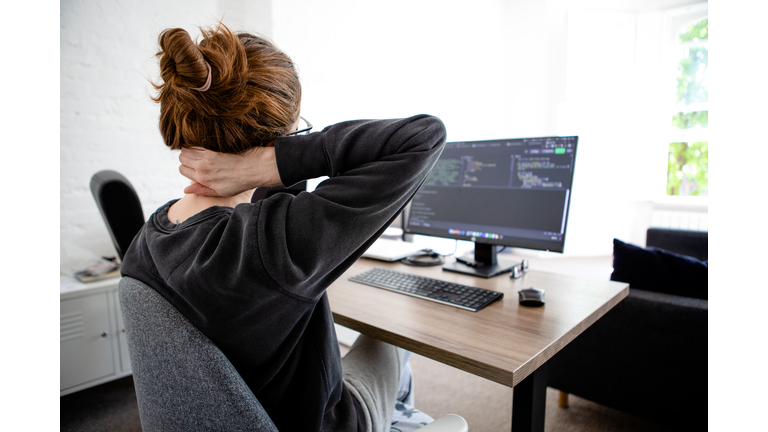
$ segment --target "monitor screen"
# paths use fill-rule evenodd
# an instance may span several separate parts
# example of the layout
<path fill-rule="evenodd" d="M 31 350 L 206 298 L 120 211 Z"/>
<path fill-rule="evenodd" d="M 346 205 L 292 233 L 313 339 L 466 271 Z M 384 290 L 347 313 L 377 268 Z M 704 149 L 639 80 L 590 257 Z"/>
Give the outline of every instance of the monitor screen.
<path fill-rule="evenodd" d="M 491 140 L 447 143 L 440 158 L 412 201 L 405 232 L 409 233 L 473 241 L 475 245 L 476 266 L 496 264 L 495 249 L 488 246 L 496 245 L 562 252 L 564 247 L 578 136 Z M 493 257 L 485 257 L 489 252 Z"/>

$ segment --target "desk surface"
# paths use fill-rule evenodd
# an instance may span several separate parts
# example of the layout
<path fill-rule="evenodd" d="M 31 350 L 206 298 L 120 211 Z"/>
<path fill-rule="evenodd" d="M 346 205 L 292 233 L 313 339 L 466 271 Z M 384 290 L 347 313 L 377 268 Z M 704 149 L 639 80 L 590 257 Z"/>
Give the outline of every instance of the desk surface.
<path fill-rule="evenodd" d="M 344 326 L 427 357 L 510 387 L 516 386 L 593 323 L 628 295 L 629 287 L 624 283 L 586 279 L 532 270 L 518 280 L 510 279 L 508 274 L 486 279 L 442 271 L 441 267 L 412 267 L 401 264 L 361 259 L 327 290 L 335 322 Z M 348 278 L 374 267 L 382 267 L 503 292 L 505 297 L 476 313 L 352 282 Z M 545 289 L 546 306 L 538 308 L 519 306 L 517 290 L 530 287 Z"/>

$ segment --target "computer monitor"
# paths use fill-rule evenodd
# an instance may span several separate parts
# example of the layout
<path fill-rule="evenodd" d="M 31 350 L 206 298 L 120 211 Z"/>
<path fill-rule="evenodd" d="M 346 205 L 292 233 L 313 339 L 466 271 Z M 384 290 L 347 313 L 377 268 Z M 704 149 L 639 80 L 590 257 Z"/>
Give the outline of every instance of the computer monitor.
<path fill-rule="evenodd" d="M 448 262 L 443 269 L 483 277 L 491 277 L 510 271 L 515 264 L 498 261 L 496 245 L 557 252 L 562 252 L 564 248 L 578 137 L 566 136 L 455 142 L 448 142 L 435 166 L 411 202 L 405 233 L 473 241 L 475 245 L 474 256 L 457 257 L 455 262 Z"/>

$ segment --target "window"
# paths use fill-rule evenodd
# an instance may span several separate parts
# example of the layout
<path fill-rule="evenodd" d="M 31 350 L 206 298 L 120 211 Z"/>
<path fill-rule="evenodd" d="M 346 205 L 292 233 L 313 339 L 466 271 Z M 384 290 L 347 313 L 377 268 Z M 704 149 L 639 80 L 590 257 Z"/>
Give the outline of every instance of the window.
<path fill-rule="evenodd" d="M 705 18 L 685 26 L 677 32 L 677 42 L 675 59 L 677 63 L 674 100 L 671 123 L 667 180 L 667 195 L 686 196 L 708 196 L 708 83 L 707 79 L 708 63 L 708 19 Z"/>

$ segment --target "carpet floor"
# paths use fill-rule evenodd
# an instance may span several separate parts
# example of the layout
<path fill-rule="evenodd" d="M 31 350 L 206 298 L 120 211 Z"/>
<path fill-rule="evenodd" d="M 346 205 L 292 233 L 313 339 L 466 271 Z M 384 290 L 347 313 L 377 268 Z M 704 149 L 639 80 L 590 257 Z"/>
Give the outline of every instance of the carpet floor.
<path fill-rule="evenodd" d="M 114 381 L 64 396 L 60 397 L 60 432 L 141 432 L 141 427 L 138 408 L 132 376 L 128 376 Z"/>
<path fill-rule="evenodd" d="M 511 430 L 512 389 L 415 354 L 411 359 L 414 377 L 416 407 L 436 418 L 452 412 L 466 418 L 471 431 L 490 432 Z M 128 377 L 65 396 L 60 398 L 60 432 L 139 432 L 141 428 L 132 377 Z M 647 431 L 661 432 L 670 430 L 652 422 L 610 409 L 571 395 L 569 399 L 569 408 L 563 409 L 557 406 L 558 391 L 549 388 L 547 396 L 545 431 L 595 432 L 600 431 L 642 432 Z M 347 350 L 342 346 L 342 354 Z"/>
<path fill-rule="evenodd" d="M 466 419 L 470 431 L 494 432 L 511 430 L 513 389 L 507 387 L 421 356 L 414 355 L 411 360 L 414 376 L 415 407 L 435 418 L 451 413 L 460 415 Z M 573 395 L 569 395 L 569 408 L 559 408 L 558 401 L 559 390 L 548 388 L 547 395 L 545 421 L 545 431 L 576 432 L 620 431 L 625 432 L 663 432 L 672 430 L 653 422 L 605 407 Z"/>

